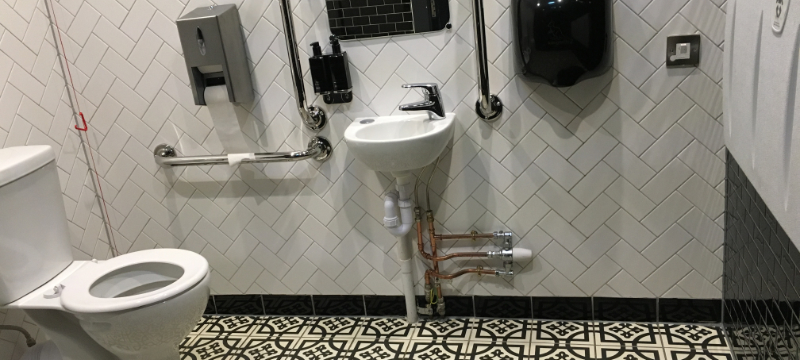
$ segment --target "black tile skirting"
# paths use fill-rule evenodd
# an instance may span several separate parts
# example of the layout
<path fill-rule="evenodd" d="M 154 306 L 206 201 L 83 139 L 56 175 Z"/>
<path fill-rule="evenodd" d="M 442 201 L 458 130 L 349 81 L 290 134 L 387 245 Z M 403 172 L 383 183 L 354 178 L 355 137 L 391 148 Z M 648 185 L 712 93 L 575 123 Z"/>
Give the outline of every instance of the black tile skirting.
<path fill-rule="evenodd" d="M 800 359 L 800 252 L 775 218 L 732 155 L 728 152 L 726 168 L 726 216 L 723 295 L 725 307 L 724 324 L 734 351 L 738 358 Z"/>
<path fill-rule="evenodd" d="M 717 324 L 721 322 L 722 301 L 718 299 L 706 300 L 684 299 L 643 299 L 587 297 L 576 298 L 552 297 L 458 296 L 449 296 L 445 299 L 447 317 L 528 318 L 547 320 L 665 322 Z M 212 295 L 205 313 L 211 315 L 269 315 L 292 316 L 404 316 L 406 312 L 405 299 L 401 296 L 349 295 Z M 424 296 L 417 296 L 417 306 L 425 306 Z"/>

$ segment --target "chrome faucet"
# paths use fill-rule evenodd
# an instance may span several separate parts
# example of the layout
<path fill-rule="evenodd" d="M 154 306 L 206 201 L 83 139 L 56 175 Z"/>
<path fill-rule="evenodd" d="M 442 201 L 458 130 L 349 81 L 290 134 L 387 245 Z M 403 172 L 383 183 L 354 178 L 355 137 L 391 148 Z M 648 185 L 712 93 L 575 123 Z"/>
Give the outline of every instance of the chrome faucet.
<path fill-rule="evenodd" d="M 418 88 L 422 89 L 426 99 L 424 101 L 408 104 L 400 105 L 398 110 L 405 111 L 428 111 L 429 115 L 432 120 L 439 120 L 445 118 L 445 112 L 441 95 L 437 84 L 431 83 L 416 83 L 412 84 L 405 84 L 401 86 L 404 88 Z"/>

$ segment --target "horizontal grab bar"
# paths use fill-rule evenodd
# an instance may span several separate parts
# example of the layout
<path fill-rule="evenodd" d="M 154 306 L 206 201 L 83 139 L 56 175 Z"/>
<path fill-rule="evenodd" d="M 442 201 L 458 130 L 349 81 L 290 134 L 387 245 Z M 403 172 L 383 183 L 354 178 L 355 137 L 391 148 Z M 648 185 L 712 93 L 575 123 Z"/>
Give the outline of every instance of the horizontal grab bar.
<path fill-rule="evenodd" d="M 291 162 L 312 159 L 319 161 L 325 161 L 331 156 L 333 149 L 329 141 L 323 137 L 317 136 L 312 138 L 308 145 L 308 149 L 301 151 L 266 153 L 255 153 L 253 159 L 243 159 L 241 163 Z M 156 147 L 154 151 L 154 156 L 156 163 L 164 167 L 187 166 L 218 165 L 225 165 L 229 164 L 229 159 L 227 155 L 214 155 L 178 157 L 174 147 L 165 144 L 161 144 Z"/>

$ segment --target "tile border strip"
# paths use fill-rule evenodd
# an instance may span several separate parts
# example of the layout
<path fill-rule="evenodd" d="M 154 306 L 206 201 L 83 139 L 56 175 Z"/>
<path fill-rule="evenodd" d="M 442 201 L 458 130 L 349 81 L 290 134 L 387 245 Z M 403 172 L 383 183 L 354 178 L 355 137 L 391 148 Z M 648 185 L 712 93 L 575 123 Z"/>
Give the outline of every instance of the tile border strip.
<path fill-rule="evenodd" d="M 527 318 L 552 320 L 597 321 L 673 322 L 707 324 L 718 324 L 722 322 L 722 299 L 683 299 L 576 297 L 522 297 L 478 296 L 451 296 L 446 298 L 449 317 L 518 318 Z M 351 316 L 404 316 L 405 304 L 402 296 L 357 295 L 211 295 L 205 315 Z M 424 299 L 419 295 L 417 304 L 424 305 Z"/>

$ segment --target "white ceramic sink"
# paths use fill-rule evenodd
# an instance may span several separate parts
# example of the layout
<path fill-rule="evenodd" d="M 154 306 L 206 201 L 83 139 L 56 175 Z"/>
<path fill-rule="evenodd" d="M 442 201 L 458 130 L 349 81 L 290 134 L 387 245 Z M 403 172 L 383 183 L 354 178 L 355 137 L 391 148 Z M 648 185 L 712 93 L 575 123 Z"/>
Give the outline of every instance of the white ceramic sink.
<path fill-rule="evenodd" d="M 431 120 L 427 114 L 422 114 L 365 118 L 358 118 L 346 129 L 345 138 L 349 149 L 357 159 L 376 171 L 400 172 L 412 170 L 426 166 L 433 162 L 443 151 L 454 135 L 455 114 L 447 113 L 445 119 L 437 120 Z"/>

